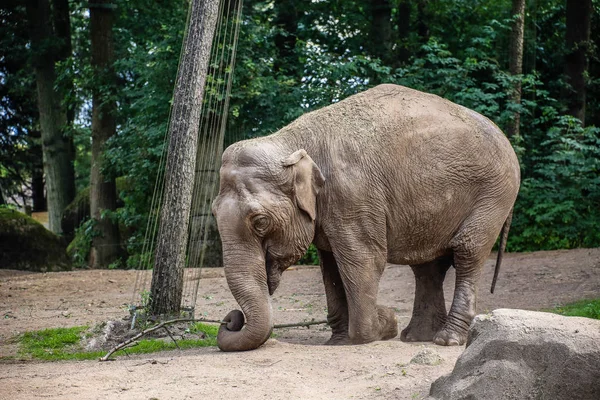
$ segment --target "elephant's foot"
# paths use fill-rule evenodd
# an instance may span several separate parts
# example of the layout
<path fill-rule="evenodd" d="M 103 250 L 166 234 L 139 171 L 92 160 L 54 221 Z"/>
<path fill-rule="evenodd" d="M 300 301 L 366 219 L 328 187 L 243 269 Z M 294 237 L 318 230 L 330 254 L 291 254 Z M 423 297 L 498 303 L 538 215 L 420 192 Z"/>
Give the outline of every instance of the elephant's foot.
<path fill-rule="evenodd" d="M 388 340 L 394 338 L 398 335 L 398 321 L 393 309 L 386 307 L 378 306 L 378 317 L 380 329 L 379 340 Z"/>
<path fill-rule="evenodd" d="M 435 336 L 442 328 L 446 320 L 446 314 L 441 314 L 439 315 L 431 315 L 419 316 L 413 315 L 409 324 L 406 328 L 402 330 L 400 339 L 405 342 L 432 342 Z"/>
<path fill-rule="evenodd" d="M 445 346 L 456 346 L 465 344 L 467 339 L 467 330 L 462 330 L 459 332 L 447 324 L 435 335 L 433 340 L 435 344 Z"/>
<path fill-rule="evenodd" d="M 331 338 L 324 344 L 327 345 L 333 345 L 331 346 L 338 345 L 348 345 L 353 344 L 351 340 L 347 334 L 345 335 L 339 335 L 333 334 Z"/>
<path fill-rule="evenodd" d="M 344 345 L 351 344 L 348 331 L 348 315 L 342 315 L 338 314 L 328 315 L 328 324 L 331 328 L 332 332 L 331 338 L 324 344 L 328 345 Z"/>
<path fill-rule="evenodd" d="M 359 329 L 354 329 L 351 334 L 348 330 L 341 332 L 334 329 L 331 338 L 326 343 L 326 345 L 353 345 L 369 343 L 375 341 L 392 339 L 398 335 L 398 324 L 396 316 L 393 310 L 387 307 L 377 306 L 377 319 L 372 319 L 368 324 L 360 325 Z"/>

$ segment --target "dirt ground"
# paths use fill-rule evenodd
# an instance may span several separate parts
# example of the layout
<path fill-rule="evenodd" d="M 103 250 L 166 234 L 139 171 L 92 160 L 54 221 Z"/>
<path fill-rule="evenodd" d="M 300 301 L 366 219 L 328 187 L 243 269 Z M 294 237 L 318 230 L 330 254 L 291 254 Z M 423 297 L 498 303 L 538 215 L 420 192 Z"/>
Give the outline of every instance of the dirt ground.
<path fill-rule="evenodd" d="M 432 380 L 451 371 L 463 347 L 444 348 L 428 343 L 406 344 L 397 339 L 357 346 L 332 347 L 321 345 L 330 335 L 326 326 L 277 330 L 277 337 L 255 351 L 240 353 L 222 353 L 216 348 L 208 348 L 168 352 L 120 358 L 116 361 L 102 363 L 94 361 L 45 363 L 16 361 L 6 357 L 15 355 L 17 349 L 10 339 L 21 332 L 46 328 L 86 325 L 123 318 L 126 314 L 125 305 L 131 301 L 136 271 L 83 271 L 37 274 L 0 270 L 0 311 L 3 321 L 0 325 L 0 370 L 0 399 L 193 399 L 204 398 L 285 399 L 414 399 L 426 397 Z M 600 248 L 579 250 L 510 254 L 506 256 L 495 295 L 489 294 L 494 262 L 491 257 L 480 282 L 478 312 L 484 312 L 499 308 L 545 309 L 572 301 L 600 296 Z M 325 318 L 325 297 L 319 267 L 295 267 L 284 273 L 280 287 L 272 298 L 275 324 Z M 412 308 L 414 281 L 409 267 L 392 265 L 385 272 L 380 286 L 379 304 L 395 307 L 401 329 L 408 324 Z M 222 269 L 203 270 L 195 316 L 218 319 L 237 306 L 227 287 Z M 425 346 L 435 349 L 444 360 L 435 366 L 411 364 L 409 360 Z M 446 296 L 449 306 L 455 276 L 450 272 L 446 282 Z"/>

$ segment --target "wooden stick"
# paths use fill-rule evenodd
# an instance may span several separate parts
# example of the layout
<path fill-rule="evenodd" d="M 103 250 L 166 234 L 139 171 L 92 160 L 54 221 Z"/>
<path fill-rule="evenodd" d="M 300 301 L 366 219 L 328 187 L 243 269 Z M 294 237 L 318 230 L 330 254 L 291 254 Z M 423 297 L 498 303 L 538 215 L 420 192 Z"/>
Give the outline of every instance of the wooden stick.
<path fill-rule="evenodd" d="M 147 334 L 162 328 L 167 325 L 179 322 L 192 322 L 198 320 L 187 318 L 183 318 L 181 319 L 175 319 L 163 322 L 150 328 L 144 330 L 138 334 L 114 347 L 104 356 L 99 359 L 99 361 L 108 361 L 110 356 L 117 351 L 125 348 L 135 342 L 140 338 Z"/>
<path fill-rule="evenodd" d="M 164 328 L 179 349 L 179 346 L 169 331 L 165 326 L 180 322 L 202 322 L 211 323 L 226 324 L 227 322 L 219 320 L 184 318 L 167 320 L 152 327 L 146 329 L 129 339 L 112 348 L 107 354 L 99 359 L 99 361 L 109 361 L 110 356 L 114 353 L 120 350 L 124 350 L 129 346 L 138 344 L 137 340 L 151 332 Z M 327 324 L 327 320 L 313 321 L 307 322 L 303 322 L 287 324 L 274 325 L 274 329 L 294 327 L 307 327 L 312 325 Z"/>
<path fill-rule="evenodd" d="M 176 340 L 173 336 L 169 330 L 166 326 L 163 326 L 164 329 L 167 333 L 174 343 L 178 350 L 182 350 L 181 349 L 179 346 L 179 345 Z"/>
<path fill-rule="evenodd" d="M 286 328 L 291 327 L 307 327 L 313 325 L 326 324 L 329 322 L 326 320 L 314 321 L 314 320 L 309 322 L 305 322 L 286 324 L 274 325 L 274 329 Z"/>

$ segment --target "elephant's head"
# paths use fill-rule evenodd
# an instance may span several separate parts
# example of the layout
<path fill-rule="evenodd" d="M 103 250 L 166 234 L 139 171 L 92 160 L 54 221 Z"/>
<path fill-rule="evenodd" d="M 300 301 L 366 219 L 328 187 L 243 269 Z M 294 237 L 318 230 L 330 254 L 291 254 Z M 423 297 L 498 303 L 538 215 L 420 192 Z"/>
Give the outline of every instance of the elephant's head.
<path fill-rule="evenodd" d="M 213 204 L 213 213 L 216 218 L 223 246 L 224 270 L 229 287 L 248 320 L 244 328 L 244 315 L 237 310 L 231 312 L 225 319 L 229 323 L 221 326 L 218 336 L 218 347 L 224 351 L 239 351 L 255 349 L 268 339 L 272 330 L 270 298 L 279 284 L 281 273 L 302 256 L 314 238 L 317 209 L 317 195 L 324 183 L 324 178 L 318 167 L 303 149 L 283 155 L 281 149 L 268 144 L 252 145 L 243 142 L 228 148 L 223 155 L 223 162 L 220 174 L 220 191 Z"/>

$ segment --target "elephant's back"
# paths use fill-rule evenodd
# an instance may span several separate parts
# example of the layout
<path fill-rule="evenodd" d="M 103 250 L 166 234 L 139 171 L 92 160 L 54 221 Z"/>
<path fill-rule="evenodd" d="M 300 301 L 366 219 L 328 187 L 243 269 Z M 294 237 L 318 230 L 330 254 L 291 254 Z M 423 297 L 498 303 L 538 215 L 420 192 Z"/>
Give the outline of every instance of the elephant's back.
<path fill-rule="evenodd" d="M 324 108 L 306 114 L 275 134 L 286 141 L 293 137 L 295 143 L 300 143 L 323 170 L 325 176 L 345 175 L 355 181 L 374 176 L 379 187 L 392 188 L 413 184 L 425 190 L 437 190 L 441 182 L 449 182 L 455 187 L 467 188 L 474 184 L 478 189 L 496 186 L 501 181 L 515 194 L 520 181 L 518 161 L 510 143 L 502 132 L 492 121 L 476 112 L 437 96 L 398 85 L 384 84 L 352 96 Z"/>
<path fill-rule="evenodd" d="M 325 158 L 334 157 L 333 163 L 346 165 L 373 158 L 380 159 L 381 168 L 408 167 L 407 163 L 411 163 L 418 167 L 427 164 L 444 162 L 451 163 L 483 164 L 475 169 L 496 169 L 506 167 L 505 173 L 514 173 L 518 162 L 511 145 L 503 133 L 492 121 L 476 112 L 435 95 L 392 84 L 383 84 L 347 98 L 340 102 L 304 115 L 284 129 L 282 133 L 294 133 L 304 137 L 313 148 L 313 152 L 320 153 L 323 148 L 332 150 L 321 155 Z"/>

